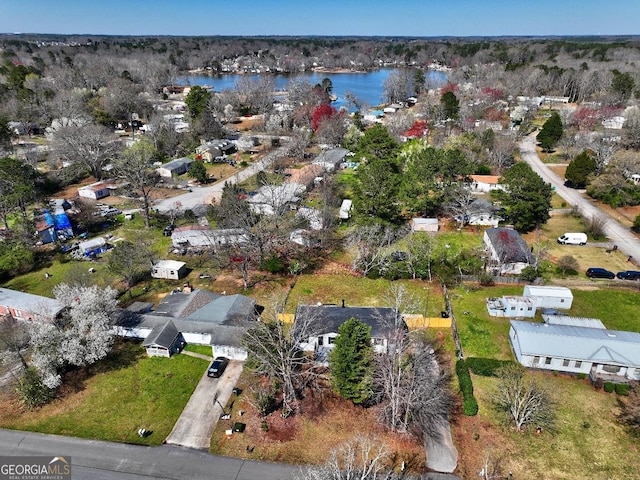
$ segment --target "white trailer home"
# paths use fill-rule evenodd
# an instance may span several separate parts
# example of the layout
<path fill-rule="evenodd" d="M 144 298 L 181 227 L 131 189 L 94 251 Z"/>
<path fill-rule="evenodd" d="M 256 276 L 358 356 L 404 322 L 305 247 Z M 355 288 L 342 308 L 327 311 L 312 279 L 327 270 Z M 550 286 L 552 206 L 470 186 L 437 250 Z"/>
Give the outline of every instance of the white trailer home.
<path fill-rule="evenodd" d="M 541 308 L 547 308 L 570 309 L 572 305 L 573 297 L 571 290 L 569 288 L 558 286 L 546 286 L 526 285 L 524 287 L 523 296 L 534 299 L 536 307 Z"/>

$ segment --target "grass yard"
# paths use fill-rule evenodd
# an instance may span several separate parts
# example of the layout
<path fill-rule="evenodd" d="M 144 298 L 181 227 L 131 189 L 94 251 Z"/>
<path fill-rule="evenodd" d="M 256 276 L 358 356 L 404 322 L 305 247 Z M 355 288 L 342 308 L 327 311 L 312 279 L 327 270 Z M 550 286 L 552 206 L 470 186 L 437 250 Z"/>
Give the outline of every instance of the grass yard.
<path fill-rule="evenodd" d="M 212 356 L 212 349 L 210 346 L 206 345 L 187 344 L 184 349 L 185 350 L 190 352 L 197 353 L 202 355 L 206 355 L 210 357 Z"/>
<path fill-rule="evenodd" d="M 587 381 L 566 376 L 540 372 L 527 372 L 554 393 L 557 404 L 557 434 L 544 432 L 540 435 L 529 433 L 517 433 L 498 424 L 488 399 L 489 393 L 495 384 L 496 379 L 473 376 L 474 390 L 481 410 L 477 418 L 461 417 L 453 432 L 459 445 L 465 445 L 461 475 L 465 478 L 476 477 L 487 452 L 492 451 L 494 455 L 502 454 L 504 470 L 513 472 L 513 478 L 520 480 L 561 480 L 640 479 L 640 450 L 637 443 L 614 419 L 618 409 L 616 395 L 595 390 Z"/>
<path fill-rule="evenodd" d="M 392 306 L 387 299 L 392 283 L 404 285 L 420 304 L 422 311 L 416 312 L 433 316 L 438 316 L 444 305 L 442 294 L 437 285 L 420 281 L 402 280 L 394 282 L 382 279 L 370 279 L 356 276 L 334 275 L 301 275 L 291 290 L 287 299 L 286 312 L 293 313 L 298 304 L 314 304 L 319 303 L 340 305 L 344 298 L 346 306 L 372 306 L 387 307 Z"/>
<path fill-rule="evenodd" d="M 208 365 L 207 361 L 184 355 L 177 355 L 171 358 L 148 358 L 138 343 L 124 342 L 119 344 L 111 356 L 92 367 L 86 378 L 70 378 L 63 387 L 63 396 L 35 411 L 24 411 L 17 404 L 13 396 L 6 395 L 1 399 L 0 408 L 3 412 L 0 422 L 2 428 L 17 429 L 70 436 L 120 442 L 156 445 L 161 444 L 171 430 Z M 154 432 L 144 440 L 137 435 L 137 430 L 142 427 Z"/>

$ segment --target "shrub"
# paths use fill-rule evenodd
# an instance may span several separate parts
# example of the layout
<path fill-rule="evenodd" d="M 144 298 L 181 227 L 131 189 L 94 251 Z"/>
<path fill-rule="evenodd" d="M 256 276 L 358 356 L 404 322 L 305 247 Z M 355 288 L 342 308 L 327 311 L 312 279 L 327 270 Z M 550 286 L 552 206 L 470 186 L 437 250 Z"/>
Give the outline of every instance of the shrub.
<path fill-rule="evenodd" d="M 628 396 L 629 395 L 630 387 L 628 384 L 615 384 L 615 393 L 618 395 L 624 396 Z"/>
<path fill-rule="evenodd" d="M 490 273 L 486 272 L 483 272 L 478 275 L 478 282 L 483 286 L 493 286 L 495 283 L 494 278 Z"/>
<path fill-rule="evenodd" d="M 514 363 L 515 362 L 488 358 L 482 358 L 472 357 L 466 359 L 466 363 L 469 369 L 475 374 L 480 376 L 491 377 L 496 376 L 496 371 L 500 368 Z"/>
<path fill-rule="evenodd" d="M 605 382 L 604 385 L 604 391 L 608 393 L 612 393 L 614 391 L 615 387 L 614 383 L 610 382 Z"/>
<path fill-rule="evenodd" d="M 55 395 L 55 391 L 48 388 L 43 384 L 36 370 L 32 368 L 28 368 L 22 378 L 19 379 L 18 384 L 15 390 L 19 397 L 20 403 L 24 405 L 27 409 L 32 410 L 45 404 L 51 400 Z"/>
<path fill-rule="evenodd" d="M 587 374 L 585 373 L 579 373 L 577 374 L 576 375 L 577 379 L 584 380 L 586 378 Z"/>
<path fill-rule="evenodd" d="M 468 367 L 465 360 L 458 360 L 456 364 L 456 373 L 458 377 L 459 387 L 463 397 L 463 413 L 468 416 L 475 416 L 478 412 L 478 405 L 473 393 L 473 386 Z"/>

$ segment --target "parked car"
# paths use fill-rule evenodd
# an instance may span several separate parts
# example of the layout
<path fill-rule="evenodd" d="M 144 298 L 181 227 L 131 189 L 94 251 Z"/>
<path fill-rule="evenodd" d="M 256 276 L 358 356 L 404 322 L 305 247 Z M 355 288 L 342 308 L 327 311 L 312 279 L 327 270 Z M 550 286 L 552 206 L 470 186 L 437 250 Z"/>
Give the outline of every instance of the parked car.
<path fill-rule="evenodd" d="M 556 239 L 559 244 L 565 245 L 569 244 L 570 245 L 585 245 L 587 242 L 587 235 L 584 233 L 577 233 L 565 233 Z"/>
<path fill-rule="evenodd" d="M 208 377 L 217 378 L 221 376 L 225 370 L 229 362 L 229 359 L 225 357 L 216 357 L 209 368 L 207 372 Z"/>
<path fill-rule="evenodd" d="M 603 268 L 596 267 L 592 267 L 586 270 L 586 274 L 588 277 L 593 278 L 610 279 L 614 279 L 616 274 Z"/>
<path fill-rule="evenodd" d="M 617 278 L 627 280 L 640 280 L 640 271 L 637 271 L 630 270 L 626 271 L 622 271 L 617 273 Z"/>

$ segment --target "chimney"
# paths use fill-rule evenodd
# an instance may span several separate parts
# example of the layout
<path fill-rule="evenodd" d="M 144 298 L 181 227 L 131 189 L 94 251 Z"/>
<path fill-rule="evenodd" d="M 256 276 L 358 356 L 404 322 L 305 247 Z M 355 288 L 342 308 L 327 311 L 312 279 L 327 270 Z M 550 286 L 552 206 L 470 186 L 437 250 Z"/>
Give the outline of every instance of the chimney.
<path fill-rule="evenodd" d="M 346 300 L 342 299 L 342 308 L 345 308 L 345 301 Z"/>

